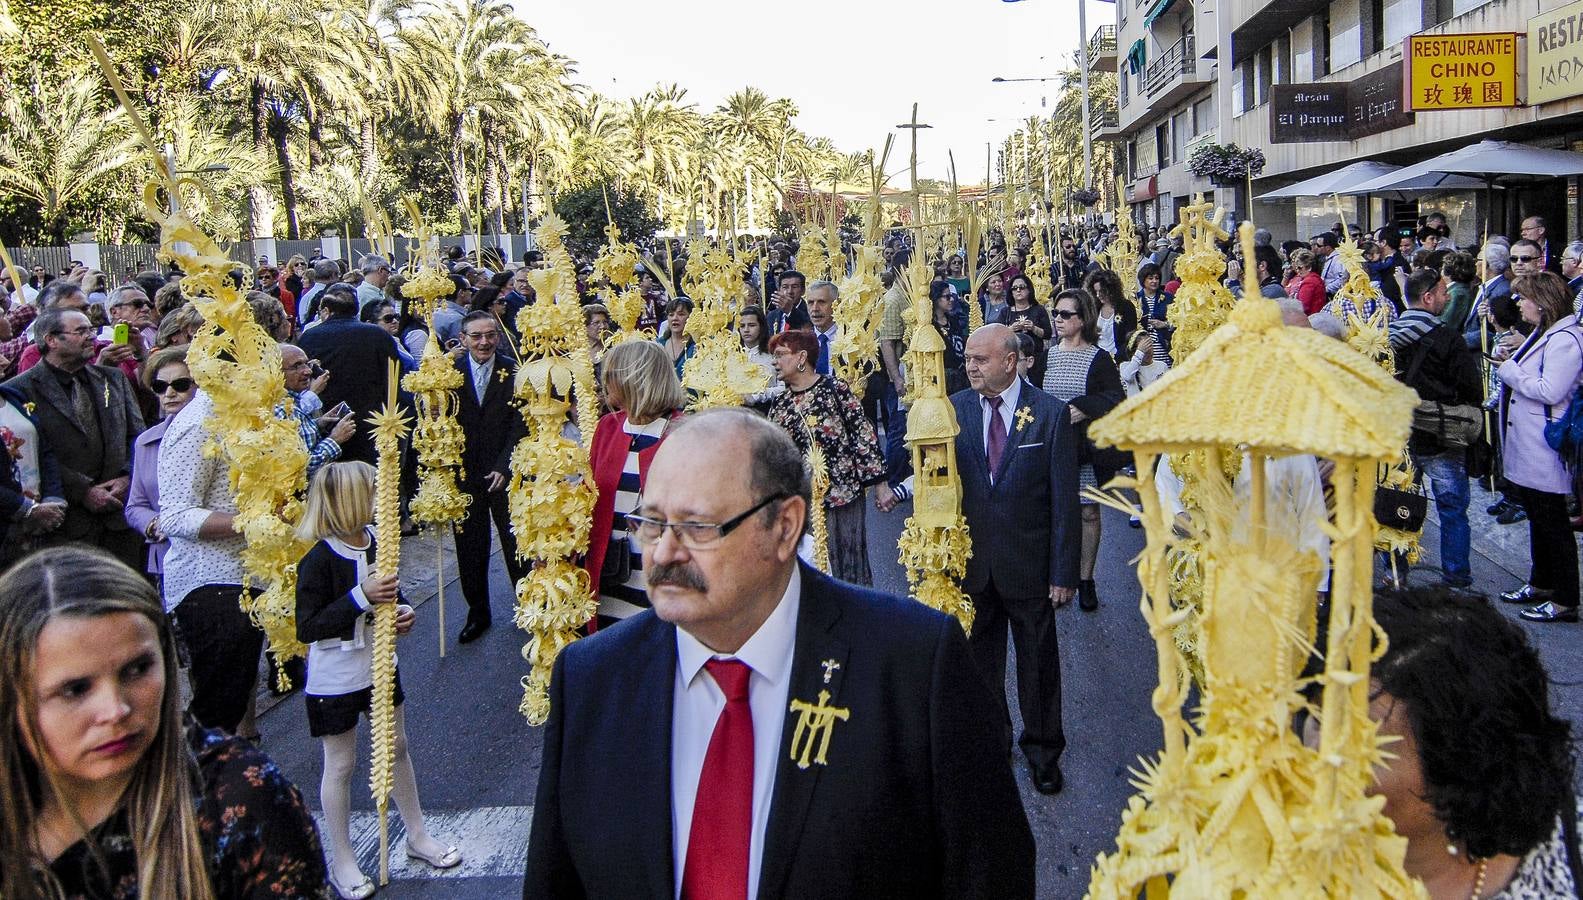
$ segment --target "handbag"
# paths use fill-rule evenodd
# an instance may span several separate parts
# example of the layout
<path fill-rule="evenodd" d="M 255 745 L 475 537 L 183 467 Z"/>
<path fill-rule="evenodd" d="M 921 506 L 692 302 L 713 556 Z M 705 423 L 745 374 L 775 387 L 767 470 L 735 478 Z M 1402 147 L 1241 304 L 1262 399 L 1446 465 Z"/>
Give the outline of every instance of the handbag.
<path fill-rule="evenodd" d="M 1428 497 L 1422 493 L 1381 485 L 1376 488 L 1373 513 L 1378 524 L 1384 527 L 1414 534 L 1421 530 L 1427 517 Z"/>

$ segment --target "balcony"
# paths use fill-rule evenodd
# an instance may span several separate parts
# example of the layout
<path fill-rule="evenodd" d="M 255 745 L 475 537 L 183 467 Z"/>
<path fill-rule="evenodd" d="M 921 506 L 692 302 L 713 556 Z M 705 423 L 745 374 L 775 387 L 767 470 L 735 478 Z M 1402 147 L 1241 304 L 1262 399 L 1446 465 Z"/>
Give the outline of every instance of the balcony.
<path fill-rule="evenodd" d="M 1300 24 L 1304 20 L 1328 7 L 1330 0 L 1225 0 L 1227 21 L 1235 23 L 1231 38 L 1231 59 L 1226 62 L 1228 66 L 1240 62 Z"/>
<path fill-rule="evenodd" d="M 1099 103 L 1091 107 L 1089 121 L 1089 127 L 1092 138 L 1096 140 L 1116 140 L 1120 138 L 1118 110 L 1115 105 L 1107 103 Z"/>
<path fill-rule="evenodd" d="M 1114 25 L 1103 25 L 1096 29 L 1088 44 L 1087 53 L 1090 70 L 1098 72 L 1116 72 L 1118 66 L 1116 29 Z"/>
<path fill-rule="evenodd" d="M 1145 66 L 1143 81 L 1142 97 L 1151 108 L 1158 108 L 1175 102 L 1213 82 L 1213 63 L 1202 64 L 1196 55 L 1195 37 L 1189 33 Z"/>

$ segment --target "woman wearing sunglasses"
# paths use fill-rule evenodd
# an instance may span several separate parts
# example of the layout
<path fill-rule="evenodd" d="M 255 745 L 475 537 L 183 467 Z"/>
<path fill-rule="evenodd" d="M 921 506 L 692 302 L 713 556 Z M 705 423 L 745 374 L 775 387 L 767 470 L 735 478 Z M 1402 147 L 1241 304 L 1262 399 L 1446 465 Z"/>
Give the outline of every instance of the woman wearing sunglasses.
<path fill-rule="evenodd" d="M 160 527 L 157 467 L 160 444 L 169 423 L 195 396 L 196 386 L 186 363 L 188 345 L 180 345 L 155 352 L 144 369 L 141 383 L 157 397 L 159 403 L 160 421 L 140 434 L 134 442 L 131 480 L 124 512 L 128 524 L 143 535 L 149 547 L 146 571 L 157 577 L 162 573 L 162 561 L 168 543 Z"/>

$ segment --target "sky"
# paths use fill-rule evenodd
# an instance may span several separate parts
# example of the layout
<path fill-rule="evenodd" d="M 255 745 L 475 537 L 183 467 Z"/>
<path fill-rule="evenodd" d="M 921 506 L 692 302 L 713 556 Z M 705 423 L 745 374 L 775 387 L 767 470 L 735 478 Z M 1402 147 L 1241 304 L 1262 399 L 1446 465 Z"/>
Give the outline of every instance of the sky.
<path fill-rule="evenodd" d="M 919 177 L 947 178 L 949 151 L 955 158 L 959 184 L 983 183 L 987 141 L 997 145 L 1027 117 L 1054 109 L 1053 83 L 993 84 L 991 78 L 1048 77 L 1067 67 L 1078 48 L 1078 2 L 1087 2 L 1088 32 L 1115 21 L 1115 4 L 1096 0 L 799 0 L 765 3 L 754 0 L 678 0 L 668 4 L 645 0 L 512 0 L 519 12 L 552 50 L 578 61 L 577 81 L 613 99 L 639 95 L 658 84 L 678 83 L 701 111 L 711 111 L 733 92 L 752 84 L 772 98 L 788 97 L 800 108 L 796 123 L 806 134 L 828 136 L 843 153 L 882 148 L 887 133 L 897 134 L 888 173 L 906 169 L 907 133 L 894 127 L 909 120 L 913 101 L 919 104 L 919 122 L 935 126 L 919 134 Z M 889 184 L 906 187 L 904 170 Z"/>

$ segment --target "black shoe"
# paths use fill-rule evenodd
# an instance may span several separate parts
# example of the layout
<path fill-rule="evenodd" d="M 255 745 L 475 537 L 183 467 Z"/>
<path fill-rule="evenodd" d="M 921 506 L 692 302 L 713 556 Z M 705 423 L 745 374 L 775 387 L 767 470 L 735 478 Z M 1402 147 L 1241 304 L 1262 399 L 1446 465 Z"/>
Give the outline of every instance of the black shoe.
<path fill-rule="evenodd" d="M 1567 607 L 1559 605 L 1548 600 L 1535 606 L 1523 609 L 1519 614 L 1523 619 L 1536 622 L 1566 622 L 1575 623 L 1579 621 L 1579 612 L 1576 606 Z"/>
<path fill-rule="evenodd" d="M 1508 510 L 1512 505 L 1509 500 L 1503 496 L 1493 504 L 1486 508 L 1487 515 L 1498 516 Z"/>
<path fill-rule="evenodd" d="M 1504 525 L 1508 525 L 1527 520 L 1528 516 L 1526 512 L 1523 508 L 1516 506 L 1510 506 L 1496 517 L 1496 523 Z"/>
<path fill-rule="evenodd" d="M 1520 588 L 1503 592 L 1499 596 L 1502 602 L 1517 604 L 1536 604 L 1546 601 L 1553 596 L 1553 590 L 1536 588 L 1529 584 L 1525 584 Z"/>
<path fill-rule="evenodd" d="M 489 629 L 493 623 L 489 620 L 477 620 L 469 619 L 458 636 L 458 643 L 465 644 L 475 641 Z"/>
<path fill-rule="evenodd" d="M 1095 581 L 1091 579 L 1081 580 L 1078 590 L 1078 601 L 1080 609 L 1087 612 L 1095 611 L 1099 606 Z"/>
<path fill-rule="evenodd" d="M 1064 778 L 1058 763 L 1052 763 L 1042 769 L 1030 765 L 1030 771 L 1034 788 L 1039 793 L 1045 795 L 1053 795 L 1059 793 L 1064 785 Z"/>

